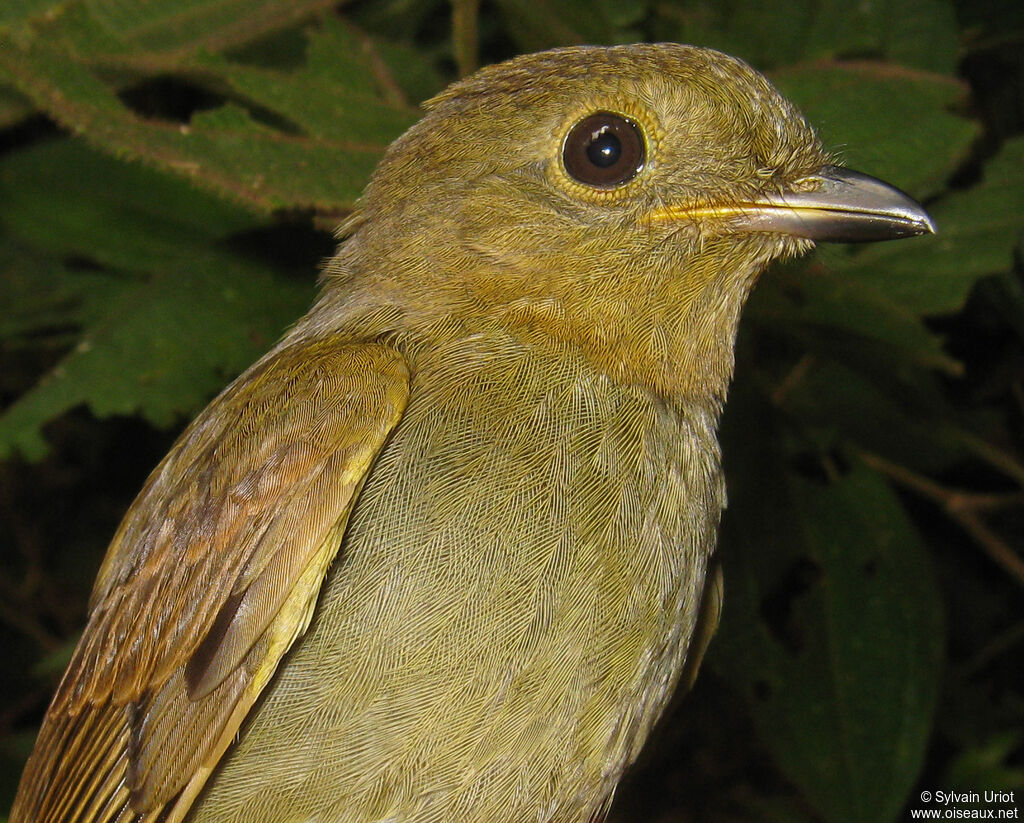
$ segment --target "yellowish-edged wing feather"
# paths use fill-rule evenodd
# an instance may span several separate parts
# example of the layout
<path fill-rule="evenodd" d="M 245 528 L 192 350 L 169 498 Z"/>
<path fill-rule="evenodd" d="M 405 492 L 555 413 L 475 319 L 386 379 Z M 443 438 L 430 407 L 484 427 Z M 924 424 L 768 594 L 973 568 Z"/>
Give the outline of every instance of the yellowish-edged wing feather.
<path fill-rule="evenodd" d="M 352 505 L 374 459 L 404 411 L 410 378 L 403 356 L 387 346 L 329 339 L 291 345 L 262 360 L 219 396 L 189 428 L 147 482 L 115 536 L 95 585 L 89 622 L 46 717 L 12 810 L 11 823 L 90 823 L 182 819 L 288 648 L 308 625 L 324 575 L 336 555 Z"/>

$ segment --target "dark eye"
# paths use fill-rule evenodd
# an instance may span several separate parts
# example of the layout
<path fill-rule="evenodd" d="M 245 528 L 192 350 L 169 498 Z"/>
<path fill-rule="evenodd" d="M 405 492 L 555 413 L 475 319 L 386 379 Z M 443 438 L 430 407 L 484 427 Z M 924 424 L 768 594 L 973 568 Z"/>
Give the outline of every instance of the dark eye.
<path fill-rule="evenodd" d="M 596 188 L 613 188 L 623 184 L 633 177 L 642 169 L 645 159 L 644 140 L 639 128 L 629 119 L 611 112 L 597 112 L 581 120 L 569 131 L 563 146 L 563 160 L 566 171 L 577 181 Z"/>

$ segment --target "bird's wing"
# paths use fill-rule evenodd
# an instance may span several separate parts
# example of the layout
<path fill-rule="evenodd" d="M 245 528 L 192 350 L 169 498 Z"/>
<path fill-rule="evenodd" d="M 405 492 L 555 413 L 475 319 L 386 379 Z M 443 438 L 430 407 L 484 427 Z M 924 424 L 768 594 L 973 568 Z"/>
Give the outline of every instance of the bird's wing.
<path fill-rule="evenodd" d="M 716 632 L 719 624 L 723 598 L 724 584 L 721 564 L 717 557 L 712 557 L 705 577 L 704 588 L 692 637 L 680 679 L 681 686 L 687 691 L 693 688 L 699 669 L 711 640 Z"/>
<path fill-rule="evenodd" d="M 286 651 L 308 625 L 324 575 L 337 552 L 352 505 L 374 459 L 404 411 L 409 389 L 408 365 L 399 353 L 383 345 L 328 340 L 293 345 L 258 365 L 218 398 L 189 428 L 149 480 L 115 536 L 97 580 L 89 623 L 46 717 L 12 811 L 11 823 L 91 823 L 182 819 Z"/>

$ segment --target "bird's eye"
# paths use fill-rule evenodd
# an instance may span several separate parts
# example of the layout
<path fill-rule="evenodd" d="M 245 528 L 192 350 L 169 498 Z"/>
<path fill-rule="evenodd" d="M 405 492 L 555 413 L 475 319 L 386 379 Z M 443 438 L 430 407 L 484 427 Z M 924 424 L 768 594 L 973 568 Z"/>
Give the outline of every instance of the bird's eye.
<path fill-rule="evenodd" d="M 643 167 L 645 160 L 644 139 L 637 125 L 624 116 L 609 112 L 597 112 L 586 117 L 574 125 L 567 135 L 563 145 L 563 163 L 569 175 L 585 185 L 603 189 L 614 188 L 625 183 L 636 175 Z"/>

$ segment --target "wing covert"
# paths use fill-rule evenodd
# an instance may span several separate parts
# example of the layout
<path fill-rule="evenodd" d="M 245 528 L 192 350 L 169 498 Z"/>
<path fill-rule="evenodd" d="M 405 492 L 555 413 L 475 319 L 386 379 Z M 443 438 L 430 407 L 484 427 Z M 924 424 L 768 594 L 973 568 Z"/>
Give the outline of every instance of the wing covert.
<path fill-rule="evenodd" d="M 149 479 L 114 536 L 94 588 L 89 622 L 48 712 L 16 797 L 10 823 L 84 823 L 157 819 L 182 818 L 287 649 L 309 624 L 322 580 L 338 550 L 351 507 L 375 457 L 400 418 L 408 398 L 409 374 L 405 359 L 391 347 L 329 339 L 286 346 L 254 366 L 223 393 L 192 423 Z"/>

